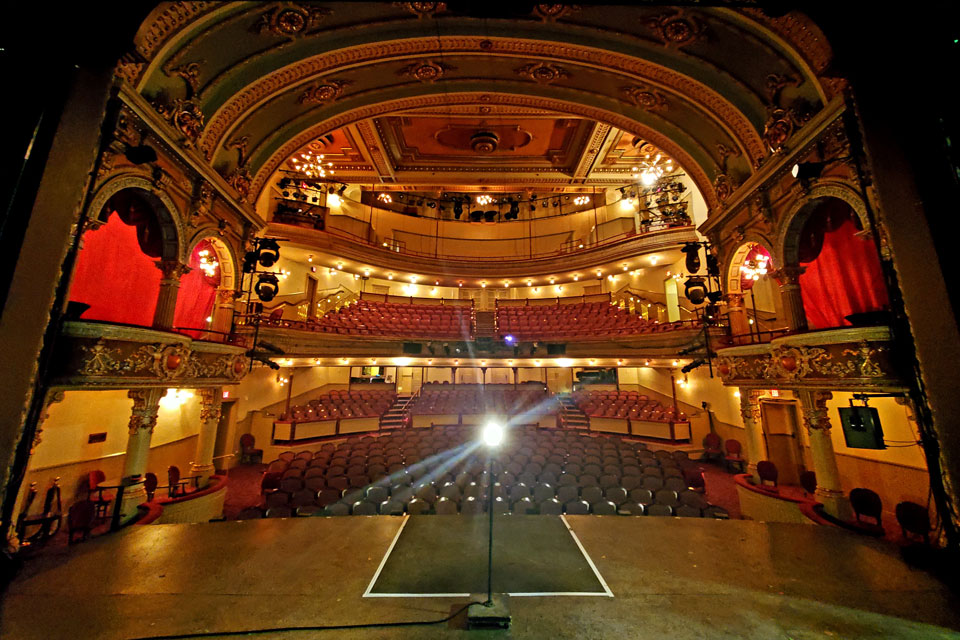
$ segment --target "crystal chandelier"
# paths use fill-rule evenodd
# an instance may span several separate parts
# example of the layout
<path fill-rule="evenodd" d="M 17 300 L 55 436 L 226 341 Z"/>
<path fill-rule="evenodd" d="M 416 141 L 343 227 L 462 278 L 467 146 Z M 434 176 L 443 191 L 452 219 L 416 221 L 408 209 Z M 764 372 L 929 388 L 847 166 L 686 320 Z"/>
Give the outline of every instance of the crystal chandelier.
<path fill-rule="evenodd" d="M 770 256 L 764 255 L 758 252 L 752 258 L 748 258 L 743 265 L 740 266 L 740 271 L 744 280 L 758 281 L 762 275 L 767 275 Z"/>
<path fill-rule="evenodd" d="M 324 154 L 317 154 L 306 151 L 298 154 L 291 159 L 291 163 L 295 171 L 303 174 L 310 178 L 321 178 L 326 177 L 328 173 L 331 175 L 335 172 L 329 168 L 333 166 L 333 162 L 327 162 L 325 167 L 323 162 L 324 158 Z"/>
<path fill-rule="evenodd" d="M 674 170 L 672 159 L 663 155 L 662 153 L 656 151 L 655 155 L 652 153 L 645 153 L 643 159 L 638 166 L 632 166 L 633 178 L 640 181 L 644 186 L 649 187 L 653 186 L 665 173 L 670 173 Z"/>
<path fill-rule="evenodd" d="M 199 267 L 207 277 L 215 277 L 219 264 L 215 257 L 211 253 L 211 251 L 207 249 L 199 250 L 198 256 L 199 260 Z"/>
<path fill-rule="evenodd" d="M 378 196 L 378 200 L 384 203 L 391 203 L 392 201 L 392 197 L 389 193 L 381 192 Z"/>
<path fill-rule="evenodd" d="M 590 197 L 586 195 L 576 196 L 573 201 L 575 205 L 581 205 L 586 204 L 590 202 Z"/>
<path fill-rule="evenodd" d="M 480 206 L 489 204 L 493 202 L 493 197 L 489 195 L 484 194 L 476 197 L 476 203 Z"/>

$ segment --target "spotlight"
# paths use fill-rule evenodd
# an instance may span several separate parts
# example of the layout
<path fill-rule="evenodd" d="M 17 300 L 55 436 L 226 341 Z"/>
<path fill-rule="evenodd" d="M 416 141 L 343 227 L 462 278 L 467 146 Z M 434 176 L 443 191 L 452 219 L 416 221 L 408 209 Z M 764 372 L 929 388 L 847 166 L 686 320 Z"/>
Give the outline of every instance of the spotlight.
<path fill-rule="evenodd" d="M 338 195 L 342 196 L 348 186 L 345 184 L 340 184 L 342 185 L 338 188 L 337 193 Z"/>
<path fill-rule="evenodd" d="M 701 359 L 697 359 L 686 365 L 680 369 L 681 373 L 686 374 L 695 369 L 705 364 L 705 361 Z"/>
<path fill-rule="evenodd" d="M 710 303 L 715 304 L 719 302 L 722 298 L 723 294 L 719 289 L 715 291 L 711 291 L 706 294 L 706 298 L 708 299 Z"/>
<path fill-rule="evenodd" d="M 268 238 L 266 239 L 261 239 L 257 248 L 257 260 L 261 266 L 268 268 L 274 265 L 279 258 L 279 252 L 280 248 L 278 242 L 273 239 Z"/>
<path fill-rule="evenodd" d="M 484 442 L 487 446 L 492 448 L 500 445 L 504 438 L 504 429 L 502 425 L 494 422 L 490 422 L 485 425 L 482 432 L 482 437 Z"/>
<path fill-rule="evenodd" d="M 483 219 L 484 213 L 482 210 L 473 210 L 470 214 L 470 220 L 473 222 L 479 222 Z"/>
<path fill-rule="evenodd" d="M 463 203 L 458 200 L 456 200 L 453 209 L 455 219 L 459 220 L 463 212 Z"/>
<path fill-rule="evenodd" d="M 707 272 L 709 276 L 714 277 L 719 277 L 720 273 L 719 261 L 716 256 L 708 252 L 706 256 L 706 260 Z"/>
<path fill-rule="evenodd" d="M 257 253 L 254 251 L 248 251 L 244 256 L 242 268 L 243 273 L 253 273 L 256 269 L 257 257 Z"/>
<path fill-rule="evenodd" d="M 689 301 L 695 305 L 703 304 L 707 293 L 705 280 L 701 277 L 695 276 L 687 279 L 685 283 L 685 289 L 684 294 Z"/>
<path fill-rule="evenodd" d="M 287 189 L 291 185 L 293 181 L 290 177 L 285 177 L 280 180 L 278 184 L 279 188 L 283 189 Z"/>
<path fill-rule="evenodd" d="M 791 170 L 791 175 L 796 179 L 803 181 L 818 178 L 827 164 L 824 162 L 805 162 L 801 163 L 795 164 Z"/>
<path fill-rule="evenodd" d="M 512 335 L 508 335 L 504 337 L 504 341 L 508 344 L 512 344 L 515 339 Z"/>
<path fill-rule="evenodd" d="M 697 242 L 690 242 L 684 244 L 680 251 L 686 255 L 685 264 L 686 270 L 691 274 L 695 274 L 700 270 L 701 264 L 699 253 L 700 249 L 700 244 Z"/>
<path fill-rule="evenodd" d="M 511 201 L 510 206 L 509 212 L 504 216 L 506 220 L 517 220 L 519 215 L 519 202 Z"/>
<path fill-rule="evenodd" d="M 486 222 L 494 222 L 497 215 L 497 210 L 488 210 L 484 212 L 484 217 Z"/>
<path fill-rule="evenodd" d="M 259 274 L 257 282 L 255 286 L 255 291 L 262 302 L 269 302 L 273 300 L 278 291 L 279 285 L 279 280 L 274 274 Z"/>

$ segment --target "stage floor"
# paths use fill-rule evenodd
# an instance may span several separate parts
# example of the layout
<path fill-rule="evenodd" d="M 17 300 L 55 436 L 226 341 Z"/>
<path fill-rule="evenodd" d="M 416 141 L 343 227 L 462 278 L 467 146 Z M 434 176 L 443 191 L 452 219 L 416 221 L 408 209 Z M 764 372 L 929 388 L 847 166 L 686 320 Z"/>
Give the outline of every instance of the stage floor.
<path fill-rule="evenodd" d="M 542 559 L 560 549 L 562 575 L 601 576 L 613 595 L 516 597 L 509 602 L 513 625 L 508 631 L 466 631 L 463 615 L 444 625 L 345 631 L 273 633 L 256 637 L 281 639 L 326 638 L 452 638 L 476 635 L 493 638 L 743 638 L 804 640 L 810 638 L 960 638 L 960 600 L 938 581 L 902 563 L 897 547 L 840 530 L 811 525 L 665 518 L 572 516 L 565 518 L 598 572 L 586 571 L 569 546 L 559 517 L 552 524 L 519 522 L 511 531 L 518 548 L 536 549 L 538 535 L 549 540 L 512 574 L 535 571 Z M 439 619 L 467 601 L 460 597 L 364 597 L 364 593 L 396 588 L 433 589 L 440 574 L 415 570 L 435 547 L 437 567 L 451 550 L 452 533 L 435 530 L 448 520 L 463 533 L 472 527 L 455 516 L 430 516 L 397 537 L 404 518 L 376 517 L 312 518 L 136 527 L 31 560 L 4 595 L 0 617 L 0 637 L 13 640 L 94 638 L 108 640 L 197 632 L 236 631 L 275 627 Z M 454 570 L 484 577 L 486 561 L 474 554 Z"/>

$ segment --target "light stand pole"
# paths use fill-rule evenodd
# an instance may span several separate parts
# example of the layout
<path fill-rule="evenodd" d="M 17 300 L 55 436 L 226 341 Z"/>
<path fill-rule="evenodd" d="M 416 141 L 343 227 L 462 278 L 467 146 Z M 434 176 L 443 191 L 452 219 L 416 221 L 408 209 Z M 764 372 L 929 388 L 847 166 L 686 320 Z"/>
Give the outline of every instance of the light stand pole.
<path fill-rule="evenodd" d="M 487 589 L 486 600 L 482 602 L 476 602 L 468 607 L 467 620 L 468 629 L 484 628 L 489 629 L 502 629 L 509 628 L 510 618 L 505 594 L 498 594 L 495 599 L 492 589 L 493 545 L 493 519 L 494 491 L 493 473 L 494 450 L 502 443 L 504 436 L 504 426 L 495 422 L 490 422 L 482 429 L 482 440 L 487 447 L 488 459 L 488 548 Z"/>

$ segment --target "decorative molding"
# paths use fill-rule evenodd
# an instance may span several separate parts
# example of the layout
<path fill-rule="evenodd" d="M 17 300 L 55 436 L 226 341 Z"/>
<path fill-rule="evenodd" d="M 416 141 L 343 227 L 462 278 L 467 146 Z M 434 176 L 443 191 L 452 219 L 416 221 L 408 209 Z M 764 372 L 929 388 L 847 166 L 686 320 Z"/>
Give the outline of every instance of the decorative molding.
<path fill-rule="evenodd" d="M 134 42 L 137 53 L 145 60 L 152 60 L 158 49 L 175 33 L 191 21 L 211 10 L 221 7 L 221 3 L 212 1 L 196 0 L 187 1 L 179 0 L 163 3 L 157 7 L 143 23 L 143 25 L 134 37 Z"/>
<path fill-rule="evenodd" d="M 438 14 L 446 12 L 447 8 L 446 2 L 393 2 L 394 5 L 405 9 L 414 15 L 421 19 L 428 17 L 434 17 Z"/>
<path fill-rule="evenodd" d="M 534 6 L 532 12 L 534 16 L 540 19 L 544 22 L 552 22 L 573 13 L 581 10 L 580 6 L 575 4 L 545 3 L 541 3 Z"/>
<path fill-rule="evenodd" d="M 674 13 L 657 15 L 643 21 L 645 25 L 654 31 L 662 43 L 669 47 L 681 47 L 704 39 L 706 31 L 704 24 L 698 19 L 680 10 Z"/>
<path fill-rule="evenodd" d="M 327 80 L 322 83 L 307 88 L 299 97 L 299 102 L 309 104 L 325 104 L 333 102 L 342 97 L 343 88 L 353 83 L 351 81 L 343 80 Z"/>
<path fill-rule="evenodd" d="M 541 84 L 548 85 L 558 80 L 570 78 L 572 74 L 565 69 L 555 64 L 540 62 L 528 64 L 516 69 L 515 72 L 519 76 L 527 78 Z"/>
<path fill-rule="evenodd" d="M 160 399 L 163 393 L 163 389 L 130 389 L 127 396 L 134 401 L 128 425 L 128 431 L 131 436 L 135 436 L 142 430 L 146 430 L 152 434 L 157 422 Z"/>
<path fill-rule="evenodd" d="M 507 38 L 445 36 L 438 38 L 420 38 L 374 43 L 341 49 L 302 60 L 266 75 L 256 82 L 237 92 L 212 115 L 198 146 L 209 160 L 222 139 L 242 116 L 273 94 L 303 84 L 305 79 L 332 73 L 348 68 L 354 69 L 390 58 L 435 54 L 439 48 L 449 55 L 461 51 L 475 52 L 483 41 L 489 40 L 500 54 L 526 58 L 546 57 L 555 60 L 566 60 L 574 64 L 587 64 L 621 74 L 637 77 L 692 102 L 701 110 L 731 132 L 735 140 L 751 160 L 764 157 L 767 152 L 759 133 L 747 118 L 723 96 L 698 81 L 643 59 L 611 51 L 603 51 L 577 44 L 522 40 Z"/>
<path fill-rule="evenodd" d="M 765 84 L 766 96 L 771 106 L 782 106 L 781 99 L 782 90 L 788 86 L 798 86 L 802 83 L 800 79 L 790 74 L 769 74 L 765 80 Z"/>
<path fill-rule="evenodd" d="M 253 26 L 252 31 L 262 34 L 270 33 L 276 36 L 292 39 L 300 38 L 312 30 L 326 17 L 332 14 L 332 10 L 314 5 L 290 2 L 281 2 L 264 12 Z"/>
<path fill-rule="evenodd" d="M 827 403 L 833 396 L 830 391 L 804 391 L 799 393 L 802 417 L 803 422 L 808 431 L 817 431 L 828 432 L 832 426 L 830 421 Z"/>
<path fill-rule="evenodd" d="M 447 71 L 455 70 L 457 68 L 443 62 L 438 62 L 431 59 L 427 59 L 409 64 L 397 71 L 398 75 L 412 78 L 424 83 L 432 83 L 444 77 Z"/>
<path fill-rule="evenodd" d="M 187 89 L 186 98 L 191 99 L 195 97 L 199 91 L 199 84 L 200 66 L 205 63 L 204 59 L 180 65 L 170 70 L 164 70 L 167 75 L 172 77 L 175 76 L 180 78 L 185 82 Z"/>
<path fill-rule="evenodd" d="M 42 441 L 42 430 L 44 422 L 49 418 L 49 410 L 52 404 L 58 403 L 63 401 L 65 397 L 64 390 L 50 390 L 44 400 L 43 407 L 37 421 L 33 438 L 30 450 L 31 456 Z"/>
<path fill-rule="evenodd" d="M 657 112 L 665 110 L 669 108 L 669 102 L 663 94 L 646 85 L 640 84 L 634 84 L 634 85 L 622 87 L 621 91 L 629 100 L 632 104 L 645 110 Z"/>
<path fill-rule="evenodd" d="M 210 422 L 218 422 L 221 416 L 222 398 L 222 392 L 220 388 L 204 388 L 199 390 L 200 404 L 200 414 L 199 418 L 201 423 Z"/>
<path fill-rule="evenodd" d="M 159 99 L 154 101 L 153 105 L 157 112 L 166 120 L 183 136 L 181 143 L 188 149 L 194 147 L 203 130 L 204 116 L 198 102 L 194 99 L 184 99 L 178 98 L 169 103 Z"/>

